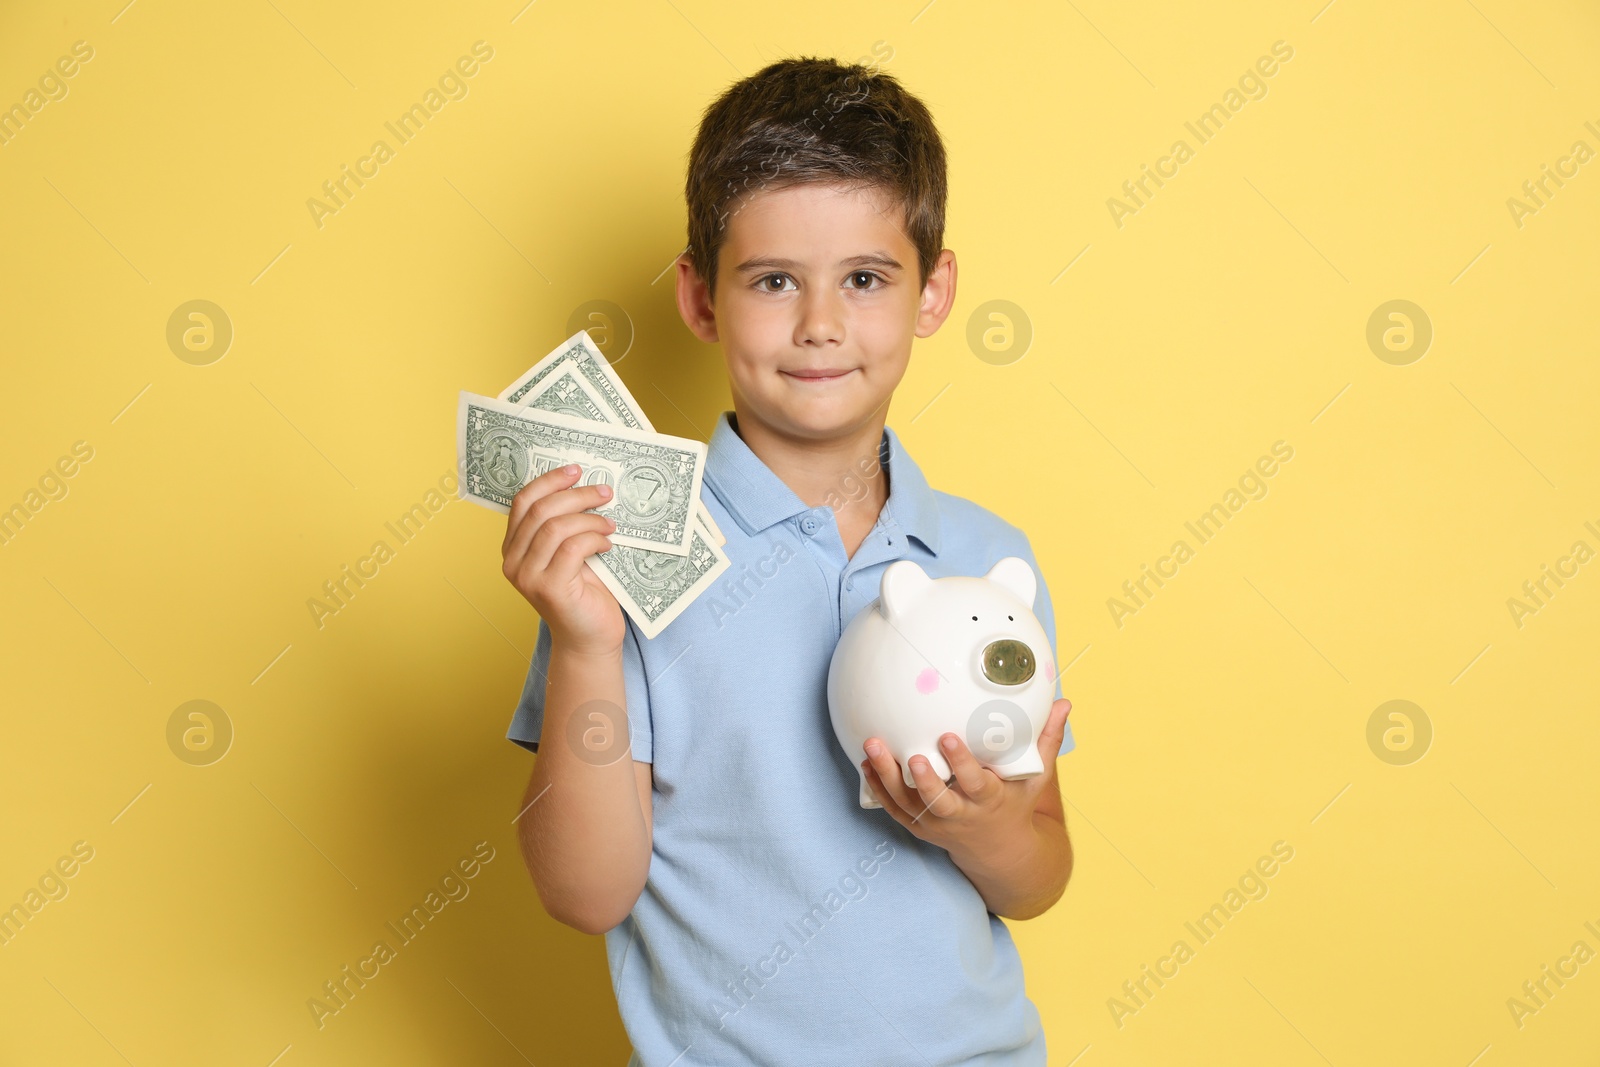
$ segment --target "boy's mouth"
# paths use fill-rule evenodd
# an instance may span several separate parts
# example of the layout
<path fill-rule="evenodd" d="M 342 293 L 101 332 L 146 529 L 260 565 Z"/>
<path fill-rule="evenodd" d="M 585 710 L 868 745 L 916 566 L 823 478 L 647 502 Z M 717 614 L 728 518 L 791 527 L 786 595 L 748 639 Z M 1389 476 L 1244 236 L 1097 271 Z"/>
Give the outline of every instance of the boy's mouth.
<path fill-rule="evenodd" d="M 852 372 L 855 368 L 818 368 L 814 369 L 788 370 L 779 372 L 801 381 L 817 383 L 837 381 Z"/>

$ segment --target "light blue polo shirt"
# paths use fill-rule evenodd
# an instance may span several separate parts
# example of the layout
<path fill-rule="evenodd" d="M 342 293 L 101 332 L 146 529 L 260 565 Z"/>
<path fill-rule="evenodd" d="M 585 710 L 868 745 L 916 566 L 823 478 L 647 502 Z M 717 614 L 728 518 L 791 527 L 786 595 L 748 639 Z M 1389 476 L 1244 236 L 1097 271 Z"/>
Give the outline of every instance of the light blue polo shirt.
<path fill-rule="evenodd" d="M 1046 1064 L 1046 1044 L 1037 1010 L 1025 994 L 1022 964 L 1009 932 L 944 850 L 915 838 L 883 811 L 858 807 L 858 770 L 834 738 L 825 695 L 830 658 L 844 626 L 878 595 L 882 572 L 895 559 L 912 558 L 931 576 L 981 575 L 1002 557 L 1015 554 L 1040 571 L 1024 532 L 968 500 L 931 489 L 893 431 L 886 427 L 879 454 L 890 481 L 887 503 L 853 558 L 847 558 L 830 506 L 807 507 L 743 442 L 724 411 L 709 442 L 703 499 L 726 538 L 730 570 L 654 639 L 646 641 L 629 619 L 622 658 L 633 759 L 653 763 L 653 849 L 648 879 L 631 915 L 604 936 L 613 987 L 638 1067 L 862 1063 L 875 1065 Z M 541 620 L 535 656 L 507 737 L 537 752 L 552 635 Z M 1055 651 L 1055 625 L 1042 573 L 1034 606 Z M 1061 753 L 1075 747 L 1069 724 Z"/>

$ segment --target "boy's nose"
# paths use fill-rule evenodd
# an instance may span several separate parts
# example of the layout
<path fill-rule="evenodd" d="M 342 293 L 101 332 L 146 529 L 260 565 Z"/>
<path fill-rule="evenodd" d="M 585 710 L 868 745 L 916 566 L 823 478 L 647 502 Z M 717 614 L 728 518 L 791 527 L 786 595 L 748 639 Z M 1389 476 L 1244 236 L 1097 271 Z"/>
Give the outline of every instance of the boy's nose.
<path fill-rule="evenodd" d="M 982 670 L 986 678 L 1000 685 L 1020 685 L 1026 682 L 1033 676 L 1035 669 L 1035 658 L 1031 649 L 1023 642 L 1012 639 L 1002 639 L 991 643 L 983 649 L 981 661 Z"/>
<path fill-rule="evenodd" d="M 812 293 L 803 304 L 796 332 L 796 342 L 803 347 L 808 343 L 823 347 L 830 342 L 841 343 L 844 339 L 844 309 L 840 300 L 831 292 Z"/>

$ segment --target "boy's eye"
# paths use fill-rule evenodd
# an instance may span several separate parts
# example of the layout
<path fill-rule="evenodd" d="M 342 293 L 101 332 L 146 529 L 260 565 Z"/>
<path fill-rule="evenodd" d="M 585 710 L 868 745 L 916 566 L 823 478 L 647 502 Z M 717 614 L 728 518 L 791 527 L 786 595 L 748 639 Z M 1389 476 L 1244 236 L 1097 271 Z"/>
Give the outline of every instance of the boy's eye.
<path fill-rule="evenodd" d="M 880 274 L 869 271 L 857 271 L 847 276 L 848 287 L 860 291 L 869 291 L 875 288 L 880 288 L 886 283 Z M 757 283 L 759 287 L 769 292 L 782 292 L 794 287 L 789 276 L 781 273 L 775 273 L 762 277 Z M 875 286 L 874 282 L 881 283 Z"/>

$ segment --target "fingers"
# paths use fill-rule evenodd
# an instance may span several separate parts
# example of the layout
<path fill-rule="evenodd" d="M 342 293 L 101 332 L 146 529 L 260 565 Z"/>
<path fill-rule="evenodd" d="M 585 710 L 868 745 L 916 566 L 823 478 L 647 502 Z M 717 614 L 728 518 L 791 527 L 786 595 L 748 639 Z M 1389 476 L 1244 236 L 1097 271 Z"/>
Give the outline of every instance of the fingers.
<path fill-rule="evenodd" d="M 890 796 L 881 778 L 869 760 L 862 760 L 861 766 L 870 791 L 874 797 L 895 820 L 904 824 L 909 823 L 909 818 L 894 798 Z"/>
<path fill-rule="evenodd" d="M 539 500 L 574 484 L 581 473 L 581 467 L 575 463 L 553 469 L 533 479 L 514 495 L 509 513 L 506 532 L 502 545 L 502 552 L 504 556 L 529 509 Z"/>
<path fill-rule="evenodd" d="M 547 568 L 565 539 L 580 533 L 610 533 L 617 528 L 610 517 L 586 510 L 560 515 L 553 515 L 540 523 L 538 530 L 533 530 L 533 540 L 523 558 L 523 566 L 532 566 L 537 569 Z"/>
<path fill-rule="evenodd" d="M 918 818 L 926 814 L 946 818 L 956 815 L 966 803 L 958 792 L 934 773 L 928 760 L 924 756 L 916 755 L 909 760 L 909 766 L 917 786 L 918 799 L 922 802 L 914 808 Z"/>
<path fill-rule="evenodd" d="M 922 805 L 914 803 L 912 792 L 905 786 L 899 763 L 880 739 L 870 737 L 864 744 L 868 765 L 877 775 L 880 785 L 901 809 L 920 810 Z M 878 750 L 875 755 L 872 750 L 875 746 Z"/>
<path fill-rule="evenodd" d="M 607 516 L 585 511 L 574 514 L 559 515 L 544 521 L 534 535 L 521 564 L 521 568 L 525 576 L 531 577 L 553 567 L 553 561 L 568 539 L 587 533 L 609 534 L 614 528 L 614 523 Z"/>
<path fill-rule="evenodd" d="M 941 747 L 963 794 L 975 803 L 983 804 L 998 796 L 1002 786 L 998 776 L 983 766 L 963 740 L 956 733 L 947 733 L 940 738 Z"/>
<path fill-rule="evenodd" d="M 611 497 L 610 486 L 596 485 L 563 489 L 552 494 L 533 498 L 523 510 L 519 520 L 515 510 L 511 518 L 517 522 L 513 529 L 508 522 L 508 537 L 502 549 L 507 572 L 517 570 L 539 530 L 550 519 L 556 516 L 581 512 L 600 505 Z M 520 492 L 514 500 L 514 507 L 521 498 Z"/>
<path fill-rule="evenodd" d="M 1048 764 L 1058 756 L 1064 738 L 1067 718 L 1071 708 L 1070 700 L 1063 698 L 1054 702 L 1044 728 L 1041 732 L 1038 743 L 1039 752 Z"/>
<path fill-rule="evenodd" d="M 903 812 L 909 813 L 908 819 L 914 822 L 931 809 L 935 815 L 948 816 L 959 810 L 960 800 L 932 771 L 924 757 L 913 757 L 910 763 L 913 778 L 918 784 L 914 790 L 905 785 L 899 764 L 880 739 L 872 738 L 865 743 L 868 754 L 868 765 L 877 775 L 881 788 L 887 792 Z M 870 750 L 875 746 L 880 750 L 875 757 Z"/>
<path fill-rule="evenodd" d="M 589 530 L 564 537 L 545 570 L 546 580 L 558 587 L 573 580 L 587 557 L 614 547 L 606 531 Z"/>

